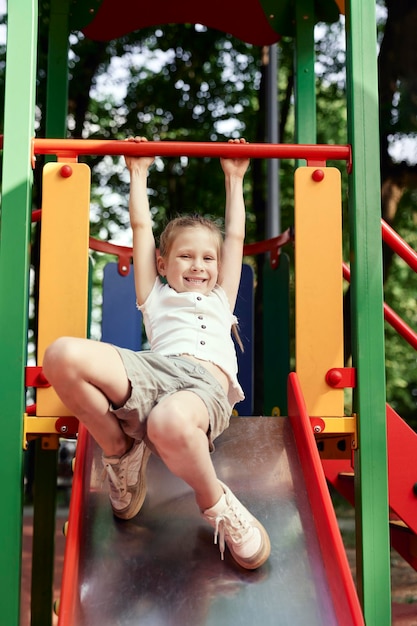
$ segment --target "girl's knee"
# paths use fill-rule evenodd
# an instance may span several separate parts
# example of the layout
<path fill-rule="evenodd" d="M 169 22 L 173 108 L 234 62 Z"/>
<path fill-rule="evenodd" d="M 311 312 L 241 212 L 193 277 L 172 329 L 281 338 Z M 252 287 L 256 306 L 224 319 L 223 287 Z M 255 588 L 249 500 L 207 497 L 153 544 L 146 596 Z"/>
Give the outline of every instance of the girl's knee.
<path fill-rule="evenodd" d="M 151 442 L 157 446 L 162 444 L 179 445 L 182 440 L 187 440 L 188 435 L 187 431 L 190 426 L 190 422 L 184 417 L 184 410 L 180 411 L 175 402 L 171 402 L 168 406 L 164 406 L 156 405 L 149 414 L 147 421 L 147 435 Z"/>
<path fill-rule="evenodd" d="M 78 351 L 76 347 L 74 339 L 70 337 L 60 337 L 51 344 L 48 347 L 45 352 L 42 366 L 45 377 L 51 382 L 55 375 L 62 375 L 62 371 L 72 368 L 79 358 Z"/>

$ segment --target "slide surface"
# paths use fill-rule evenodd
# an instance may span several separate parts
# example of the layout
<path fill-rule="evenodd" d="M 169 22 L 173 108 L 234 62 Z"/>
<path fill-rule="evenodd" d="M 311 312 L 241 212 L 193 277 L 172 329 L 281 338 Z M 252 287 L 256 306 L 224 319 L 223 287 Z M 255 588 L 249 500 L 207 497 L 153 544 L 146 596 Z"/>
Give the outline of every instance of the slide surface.
<path fill-rule="evenodd" d="M 83 429 L 78 445 L 68 530 L 58 626 L 218 626 L 289 625 L 330 626 L 339 624 L 319 543 L 290 420 L 286 418 L 254 417 L 234 417 L 229 428 L 217 441 L 213 459 L 219 476 L 263 523 L 270 535 L 272 551 L 269 561 L 257 571 L 246 571 L 234 563 L 226 549 L 225 560 L 221 562 L 219 549 L 213 543 L 213 531 L 200 516 L 191 489 L 168 471 L 157 457 L 152 457 L 148 466 L 148 493 L 142 510 L 134 520 L 123 522 L 115 519 L 111 513 L 106 486 L 102 484 L 102 468 L 99 450 Z M 343 623 L 354 623 L 346 611 Z"/>

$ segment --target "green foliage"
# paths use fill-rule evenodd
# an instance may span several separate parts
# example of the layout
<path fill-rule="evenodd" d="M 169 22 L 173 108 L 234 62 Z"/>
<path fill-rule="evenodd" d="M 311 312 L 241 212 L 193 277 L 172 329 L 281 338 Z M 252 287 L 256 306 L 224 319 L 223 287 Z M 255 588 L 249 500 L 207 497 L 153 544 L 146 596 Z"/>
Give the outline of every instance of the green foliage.
<path fill-rule="evenodd" d="M 387 385 L 387 400 L 402 417 L 417 430 L 417 356 L 416 351 L 386 323 L 386 363 Z M 417 310 L 416 303 L 417 283 L 417 276 L 399 256 L 394 256 L 387 281 L 385 285 L 385 298 L 390 307 L 413 329 L 417 329 Z M 417 236 L 416 232 L 417 218 L 416 198 L 409 193 L 404 196 L 397 213 L 396 230 L 413 249 L 417 251 Z"/>
<path fill-rule="evenodd" d="M 116 70 L 106 62 L 112 56 L 108 53 L 94 80 L 98 87 L 94 89 L 83 122 L 83 137 L 119 139 L 134 135 L 143 135 L 153 140 L 212 141 L 224 141 L 233 136 L 245 135 L 252 142 L 255 137 L 255 120 L 258 106 L 257 91 L 259 84 L 259 49 L 212 30 L 188 25 L 173 25 L 155 30 L 147 29 L 108 44 L 109 51 L 118 53 Z M 216 159 L 158 159 L 149 177 L 150 199 L 157 233 L 167 220 L 178 213 L 199 211 L 215 216 L 223 215 L 224 187 L 220 165 Z M 127 205 L 127 179 L 121 163 L 109 158 L 96 163 L 91 159 L 93 179 L 98 185 L 93 197 L 94 221 L 103 234 L 112 235 L 117 229 L 126 225 L 126 218 L 121 216 Z M 83 89 L 83 81 L 77 79 L 85 40 L 79 36 L 72 47 L 74 63 L 70 94 L 71 101 L 79 101 L 78 89 Z M 106 83 L 100 82 L 103 70 L 107 71 Z M 79 128 L 79 122 L 74 118 L 72 127 Z M 120 200 L 112 207 L 117 192 Z"/>

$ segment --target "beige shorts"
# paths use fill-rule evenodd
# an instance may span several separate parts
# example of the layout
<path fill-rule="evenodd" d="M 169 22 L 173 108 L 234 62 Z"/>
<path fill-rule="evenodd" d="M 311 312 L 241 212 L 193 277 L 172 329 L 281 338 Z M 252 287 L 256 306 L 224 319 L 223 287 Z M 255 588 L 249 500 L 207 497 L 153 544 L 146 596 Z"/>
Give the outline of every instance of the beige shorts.
<path fill-rule="evenodd" d="M 205 367 L 180 356 L 165 356 L 149 351 L 136 352 L 131 350 L 115 346 L 122 359 L 129 380 L 131 384 L 131 395 L 125 404 L 121 407 L 111 407 L 112 411 L 120 421 L 124 432 L 131 437 L 142 440 L 146 435 L 146 424 L 148 416 L 153 407 L 163 399 L 179 391 L 191 391 L 200 397 L 206 405 L 209 417 L 209 429 L 207 433 L 210 451 L 214 450 L 213 441 L 228 427 L 232 410 L 223 387 Z"/>

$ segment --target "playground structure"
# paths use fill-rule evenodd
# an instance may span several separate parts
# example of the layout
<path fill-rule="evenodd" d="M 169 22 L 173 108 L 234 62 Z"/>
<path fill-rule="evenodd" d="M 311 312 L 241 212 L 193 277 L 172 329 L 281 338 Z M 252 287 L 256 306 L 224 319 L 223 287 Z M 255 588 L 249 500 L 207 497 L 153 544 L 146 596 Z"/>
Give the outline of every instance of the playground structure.
<path fill-rule="evenodd" d="M 223 448 L 231 447 L 244 476 L 239 449 L 234 443 L 238 427 L 256 433 L 254 441 L 285 441 L 264 451 L 267 462 L 251 495 L 272 516 L 274 527 L 279 527 L 284 483 L 276 481 L 270 459 L 291 458 L 289 466 L 299 463 L 303 473 L 288 472 L 298 490 L 305 490 L 307 505 L 298 508 L 299 516 L 315 536 L 321 558 L 312 558 L 322 584 L 319 595 L 326 594 L 326 608 L 318 609 L 318 616 L 332 615 L 325 623 L 391 625 L 389 508 L 399 522 L 391 528 L 392 545 L 415 567 L 411 538 L 417 532 L 411 463 L 415 456 L 414 434 L 385 403 L 384 347 L 378 133 L 375 8 L 370 0 L 347 0 L 346 9 L 349 146 L 316 146 L 313 30 L 318 9 L 331 15 L 344 7 L 331 1 L 255 3 L 250 21 L 231 1 L 224 7 L 203 8 L 186 0 L 175 4 L 175 16 L 166 13 L 167 21 L 195 21 L 223 29 L 252 43 L 270 45 L 285 31 L 289 14 L 296 48 L 296 145 L 252 144 L 241 146 L 163 142 L 127 146 L 122 142 L 65 140 L 66 121 L 67 50 L 70 2 L 52 1 L 49 53 L 51 57 L 47 109 L 47 139 L 33 139 L 37 35 L 37 1 L 15 0 L 8 8 L 7 66 L 3 152 L 3 176 L 0 242 L 0 342 L 3 363 L 0 384 L 2 428 L 0 463 L 4 486 L 4 513 L 0 520 L 0 536 L 8 541 L 1 555 L 1 618 L 6 625 L 18 626 L 22 513 L 22 458 L 24 441 L 37 438 L 37 483 L 33 565 L 52 571 L 56 452 L 59 435 L 75 433 L 79 427 L 42 378 L 41 365 L 44 348 L 59 334 L 86 335 L 88 314 L 89 169 L 76 161 L 80 154 L 154 154 L 160 156 L 227 156 L 238 153 L 253 158 L 291 158 L 307 163 L 295 171 L 296 371 L 288 375 L 288 418 L 256 418 L 234 418 Z M 92 609 L 78 606 L 88 529 L 79 521 L 99 497 L 92 470 L 95 451 L 82 429 L 78 444 L 59 620 L 61 626 L 83 624 L 81 613 Z M 58 162 L 46 164 L 43 174 L 41 274 L 37 368 L 26 368 L 28 300 L 28 247 L 31 212 L 32 169 L 38 154 L 50 154 Z M 343 340 L 340 176 L 338 170 L 326 166 L 329 159 L 345 161 L 349 172 L 353 346 L 353 368 L 343 367 Z M 328 479 L 355 505 L 357 537 L 357 595 L 350 575 L 324 479 Z M 81 28 L 94 39 L 100 31 L 105 38 L 160 21 L 150 7 L 145 19 L 133 14 L 127 27 L 122 16 L 129 20 L 129 7 L 119 11 L 112 35 L 104 33 L 112 0 L 104 0 L 93 16 L 81 15 L 80 2 L 71 3 L 72 28 Z M 32 624 L 48 624 L 51 603 L 44 577 L 35 577 L 32 586 Z M 25 411 L 24 387 L 37 387 L 36 410 L 32 416 Z M 343 389 L 353 386 L 355 414 L 344 416 Z M 382 231 L 415 266 L 415 255 L 385 227 Z M 273 595 L 279 561 L 271 561 L 269 598 Z M 206 612 L 195 624 L 212 623 L 216 595 Z M 333 440 L 347 441 L 347 450 L 343 455 L 331 448 Z M 388 312 L 394 322 L 415 342 L 415 335 Z M 226 467 L 227 455 L 220 445 L 219 466 Z M 246 595 L 254 583 L 238 579 Z M 161 480 L 158 465 L 150 467 L 156 481 Z M 257 616 L 268 599 L 260 595 Z M 151 492 L 148 512 L 152 520 L 154 501 Z M 313 432 L 323 450 L 320 460 Z M 262 623 L 275 623 L 269 612 Z M 286 624 L 298 619 L 289 611 Z M 269 476 L 270 485 L 267 497 L 264 488 Z M 239 593 L 234 606 L 242 601 Z"/>

